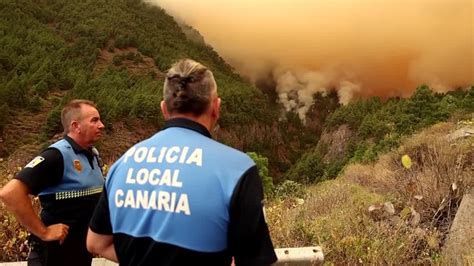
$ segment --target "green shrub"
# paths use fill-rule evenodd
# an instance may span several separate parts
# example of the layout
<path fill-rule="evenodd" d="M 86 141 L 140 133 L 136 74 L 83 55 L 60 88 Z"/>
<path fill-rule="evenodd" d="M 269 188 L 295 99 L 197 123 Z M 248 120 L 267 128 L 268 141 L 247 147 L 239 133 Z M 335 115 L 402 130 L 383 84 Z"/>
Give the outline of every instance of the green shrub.
<path fill-rule="evenodd" d="M 123 60 L 122 56 L 118 55 L 115 55 L 113 58 L 112 63 L 116 66 L 117 66 L 121 65 Z"/>
<path fill-rule="evenodd" d="M 274 196 L 277 198 L 283 199 L 290 198 L 302 198 L 306 197 L 306 193 L 305 187 L 301 184 L 297 182 L 290 180 L 286 180 L 274 188 Z"/>
<path fill-rule="evenodd" d="M 369 99 L 363 99 L 349 103 L 348 105 L 342 106 L 336 109 L 333 113 L 329 115 L 326 121 L 326 127 L 334 129 L 338 127 L 339 125 L 348 124 L 352 130 L 358 130 L 361 123 L 367 115 L 374 113 L 382 107 L 382 101 L 377 97 L 373 97 Z"/>
<path fill-rule="evenodd" d="M 0 105 L 0 132 L 3 131 L 4 127 L 5 127 L 8 120 L 7 120 L 9 116 L 9 108 L 7 104 L 5 103 L 4 103 Z"/>
<path fill-rule="evenodd" d="M 466 93 L 464 97 L 461 102 L 461 107 L 468 112 L 474 112 L 474 86 L 471 86 L 469 90 Z"/>
<path fill-rule="evenodd" d="M 258 154 L 254 152 L 247 152 L 247 156 L 248 154 L 255 162 L 259 171 L 260 179 L 261 177 L 263 185 L 265 196 L 267 197 L 271 196 L 273 189 L 273 179 L 270 175 L 269 177 L 268 162 L 268 158 L 265 157 Z"/>
<path fill-rule="evenodd" d="M 301 159 L 297 161 L 293 167 L 285 174 L 285 179 L 291 180 L 302 183 L 310 183 L 317 182 L 323 180 L 324 173 L 325 167 L 324 163 L 323 163 L 321 155 L 316 151 L 309 151 L 303 155 Z"/>
<path fill-rule="evenodd" d="M 130 115 L 136 117 L 143 119 L 146 121 L 151 122 L 157 125 L 163 121 L 160 108 L 160 104 L 162 97 L 157 95 L 151 95 L 153 96 L 142 94 L 137 94 L 133 96 L 132 103 L 132 108 L 130 111 Z"/>
<path fill-rule="evenodd" d="M 37 95 L 35 95 L 29 100 L 27 108 L 31 111 L 33 112 L 37 112 L 41 110 L 43 103 L 41 99 L 42 98 Z"/>
<path fill-rule="evenodd" d="M 43 80 L 37 83 L 37 84 L 33 86 L 33 94 L 37 95 L 41 97 L 46 97 L 47 94 L 49 89 L 48 84 Z"/>
<path fill-rule="evenodd" d="M 55 134 L 60 132 L 62 128 L 61 121 L 61 112 L 62 108 L 60 104 L 58 106 L 52 109 L 48 115 L 46 122 L 43 126 L 42 131 L 44 135 L 45 133 L 45 138 L 49 138 L 53 136 Z"/>

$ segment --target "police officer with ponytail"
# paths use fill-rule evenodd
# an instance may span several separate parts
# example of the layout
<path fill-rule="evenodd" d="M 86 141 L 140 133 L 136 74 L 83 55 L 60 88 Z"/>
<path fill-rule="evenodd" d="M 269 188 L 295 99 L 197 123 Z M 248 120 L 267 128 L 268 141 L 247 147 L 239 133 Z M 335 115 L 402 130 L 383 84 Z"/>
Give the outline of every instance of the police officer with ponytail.
<path fill-rule="evenodd" d="M 92 218 L 87 240 L 87 247 L 93 253 L 125 265 L 230 265 L 233 257 L 236 265 L 269 265 L 277 260 L 263 213 L 263 188 L 255 163 L 246 154 L 213 140 L 210 133 L 219 118 L 221 101 L 217 93 L 217 86 L 211 71 L 199 63 L 187 58 L 174 64 L 165 79 L 161 109 L 166 121 L 163 129 L 151 137 L 130 148 L 110 169 L 102 196 Z"/>
<path fill-rule="evenodd" d="M 30 248 L 30 253 L 28 257 L 28 265 L 75 265 L 80 266 L 91 265 L 92 255 L 86 250 L 86 239 L 89 221 L 102 191 L 104 180 L 99 163 L 98 152 L 92 145 L 101 137 L 104 126 L 94 102 L 86 100 L 73 100 L 64 106 L 61 115 L 61 120 L 65 134 L 64 138 L 53 144 L 28 163 L 16 176 L 0 190 L 0 198 L 21 224 L 26 227 L 31 234 L 29 238 Z M 34 211 L 28 194 L 38 195 L 42 209 L 39 217 Z"/>

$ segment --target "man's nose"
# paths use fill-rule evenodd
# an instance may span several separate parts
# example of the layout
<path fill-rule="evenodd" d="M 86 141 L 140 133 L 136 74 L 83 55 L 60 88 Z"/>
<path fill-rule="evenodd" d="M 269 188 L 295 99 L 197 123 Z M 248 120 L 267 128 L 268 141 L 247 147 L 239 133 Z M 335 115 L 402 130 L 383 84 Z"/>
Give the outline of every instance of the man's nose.
<path fill-rule="evenodd" d="M 101 122 L 103 121 L 99 121 L 99 126 L 98 127 L 99 129 L 103 129 L 105 127 L 103 123 Z"/>

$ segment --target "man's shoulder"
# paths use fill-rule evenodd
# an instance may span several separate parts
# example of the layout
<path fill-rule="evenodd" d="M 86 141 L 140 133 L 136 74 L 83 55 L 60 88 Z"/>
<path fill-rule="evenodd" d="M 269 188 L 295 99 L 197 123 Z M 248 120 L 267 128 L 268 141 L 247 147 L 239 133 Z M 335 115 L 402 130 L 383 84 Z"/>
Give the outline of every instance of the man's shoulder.
<path fill-rule="evenodd" d="M 63 163 L 64 159 L 61 153 L 58 149 L 54 148 L 47 148 L 34 158 L 17 174 L 15 178 L 23 182 L 29 187 L 31 194 L 35 195 L 41 192 L 45 187 L 50 186 L 56 184 L 61 180 L 63 171 Z"/>
<path fill-rule="evenodd" d="M 63 138 L 49 145 L 46 149 L 50 149 L 52 148 L 60 150 L 64 148 L 71 148 L 71 145 L 68 140 L 67 140 Z"/>
<path fill-rule="evenodd" d="M 231 154 L 235 156 L 239 156 L 248 157 L 247 154 L 246 154 L 240 150 L 220 142 L 216 140 L 212 139 L 213 144 L 217 147 L 216 148 L 220 149 Z"/>
<path fill-rule="evenodd" d="M 238 164 L 243 166 L 247 166 L 249 167 L 255 164 L 255 163 L 247 154 L 242 151 L 212 139 L 213 143 L 212 151 L 215 156 L 217 156 L 222 159 L 227 161 L 232 164 Z"/>
<path fill-rule="evenodd" d="M 62 139 L 59 139 L 49 145 L 49 147 L 53 147 L 55 146 L 67 144 L 69 142 L 64 138 L 60 138 Z"/>
<path fill-rule="evenodd" d="M 41 152 L 38 156 L 42 157 L 47 161 L 54 160 L 52 161 L 58 160 L 62 160 L 63 158 L 63 156 L 61 152 L 57 147 L 50 146 L 41 151 Z"/>

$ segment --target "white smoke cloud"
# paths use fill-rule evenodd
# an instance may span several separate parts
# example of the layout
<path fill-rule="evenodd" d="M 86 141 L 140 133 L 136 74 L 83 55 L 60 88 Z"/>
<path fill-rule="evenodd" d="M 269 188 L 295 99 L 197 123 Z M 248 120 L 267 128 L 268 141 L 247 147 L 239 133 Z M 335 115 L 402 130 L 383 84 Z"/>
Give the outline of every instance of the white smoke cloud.
<path fill-rule="evenodd" d="M 358 94 L 361 90 L 361 88 L 360 84 L 356 84 L 349 81 L 341 81 L 338 91 L 339 100 L 340 104 L 346 105 L 351 101 L 354 96 Z"/>
<path fill-rule="evenodd" d="M 347 105 L 355 96 L 359 95 L 362 89 L 361 85 L 354 81 L 346 80 L 338 81 L 342 79 L 342 78 L 332 73 L 329 70 L 325 72 L 318 72 L 306 70 L 301 70 L 297 71 L 291 70 L 275 69 L 273 72 L 280 103 L 285 107 L 286 111 L 292 111 L 297 113 L 300 119 L 304 122 L 306 121 L 306 114 L 313 102 L 313 96 L 318 92 L 327 93 L 329 89 L 337 89 L 340 104 Z"/>
<path fill-rule="evenodd" d="M 303 119 L 313 93 L 337 88 L 342 103 L 346 104 L 354 97 L 379 96 L 384 98 L 395 96 L 408 97 L 420 84 L 426 84 L 439 92 L 474 85 L 474 67 L 473 0 L 320 0 L 316 1 L 300 0 L 258 0 L 231 0 L 225 1 L 203 0 L 199 1 L 183 0 L 146 0 L 160 5 L 171 14 L 184 20 L 200 32 L 209 44 L 241 73 L 252 81 L 268 78 L 268 73 L 272 72 L 280 100 L 286 108 L 295 111 Z"/>
<path fill-rule="evenodd" d="M 313 95 L 318 92 L 326 92 L 331 80 L 327 79 L 330 75 L 319 72 L 304 70 L 297 71 L 285 70 L 280 68 L 273 71 L 274 79 L 276 82 L 276 89 L 279 96 L 279 100 L 284 106 L 286 110 L 296 112 L 301 120 L 305 122 L 306 118 L 306 114 L 310 107 L 313 101 Z"/>

